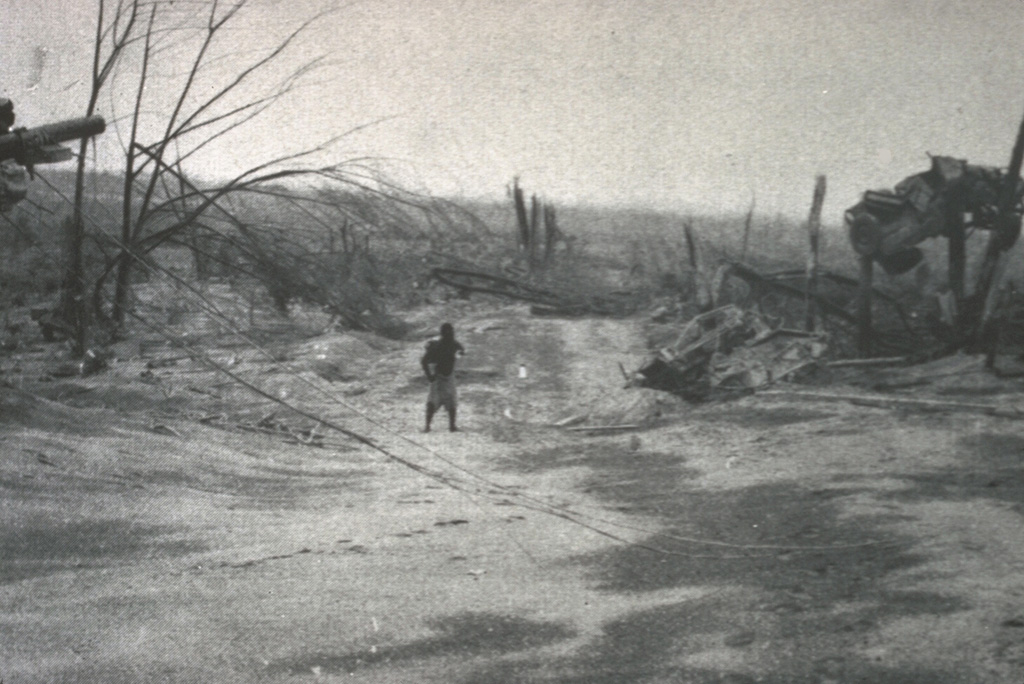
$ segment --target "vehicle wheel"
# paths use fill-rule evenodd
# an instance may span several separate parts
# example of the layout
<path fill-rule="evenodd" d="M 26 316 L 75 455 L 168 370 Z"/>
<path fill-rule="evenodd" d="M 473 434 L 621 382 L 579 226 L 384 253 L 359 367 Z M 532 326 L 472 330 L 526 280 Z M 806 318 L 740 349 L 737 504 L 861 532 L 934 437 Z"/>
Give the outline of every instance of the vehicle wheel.
<path fill-rule="evenodd" d="M 879 221 L 870 214 L 864 213 L 857 216 L 850 225 L 849 232 L 850 241 L 855 252 L 863 256 L 870 256 L 875 254 L 881 245 L 882 233 Z"/>

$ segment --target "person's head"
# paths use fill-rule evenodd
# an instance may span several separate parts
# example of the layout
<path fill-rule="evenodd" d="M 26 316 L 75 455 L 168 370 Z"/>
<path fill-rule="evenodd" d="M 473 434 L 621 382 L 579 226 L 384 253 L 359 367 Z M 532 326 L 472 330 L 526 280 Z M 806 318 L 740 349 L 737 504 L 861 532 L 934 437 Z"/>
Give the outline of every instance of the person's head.
<path fill-rule="evenodd" d="M 454 329 L 451 323 L 447 323 L 442 324 L 440 330 L 440 335 L 443 340 L 454 340 Z"/>

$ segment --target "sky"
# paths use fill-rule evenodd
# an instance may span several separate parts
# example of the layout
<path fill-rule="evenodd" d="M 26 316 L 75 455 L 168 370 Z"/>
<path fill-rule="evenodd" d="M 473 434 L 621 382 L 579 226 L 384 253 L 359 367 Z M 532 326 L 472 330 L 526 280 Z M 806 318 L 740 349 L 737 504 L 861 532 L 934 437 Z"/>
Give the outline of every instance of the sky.
<path fill-rule="evenodd" d="M 1024 110 L 1024 0 L 983 0 L 973 3 L 934 0 L 522 0 L 360 0 L 344 4 L 310 28 L 265 81 L 318 56 L 326 60 L 307 82 L 259 121 L 194 158 L 199 173 L 226 174 L 268 154 L 309 146 L 369 123 L 344 139 L 334 155 L 375 158 L 399 181 L 415 189 L 456 197 L 502 199 L 511 178 L 558 205 L 582 203 L 695 212 L 744 213 L 753 199 L 759 212 L 806 218 L 817 173 L 828 176 L 825 221 L 836 223 L 865 189 L 887 187 L 929 166 L 928 153 L 951 155 L 982 164 L 1005 166 Z M 80 115 L 84 111 L 97 0 L 2 0 L 4 58 L 0 64 L 0 94 L 14 100 L 21 125 Z M 234 26 L 220 57 L 225 65 L 271 43 L 323 5 L 322 0 L 253 0 L 252 11 Z M 101 100 L 99 111 L 112 120 L 129 109 L 129 96 L 113 93 Z M 160 74 L 170 81 L 184 51 L 161 53 Z M 112 130 L 102 143 L 114 150 L 118 135 Z M 184 6 L 208 5 L 201 0 L 178 0 Z"/>

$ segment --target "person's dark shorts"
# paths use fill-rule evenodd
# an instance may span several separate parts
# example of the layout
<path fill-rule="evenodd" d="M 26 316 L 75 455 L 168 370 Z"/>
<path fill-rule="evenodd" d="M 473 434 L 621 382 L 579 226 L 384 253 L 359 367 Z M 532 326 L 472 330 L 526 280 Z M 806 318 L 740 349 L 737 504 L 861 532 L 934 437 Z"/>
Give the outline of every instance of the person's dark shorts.
<path fill-rule="evenodd" d="M 437 408 L 444 407 L 448 410 L 454 410 L 457 404 L 457 395 L 454 375 L 446 376 L 438 374 L 431 383 L 428 398 L 428 402 L 432 407 Z"/>

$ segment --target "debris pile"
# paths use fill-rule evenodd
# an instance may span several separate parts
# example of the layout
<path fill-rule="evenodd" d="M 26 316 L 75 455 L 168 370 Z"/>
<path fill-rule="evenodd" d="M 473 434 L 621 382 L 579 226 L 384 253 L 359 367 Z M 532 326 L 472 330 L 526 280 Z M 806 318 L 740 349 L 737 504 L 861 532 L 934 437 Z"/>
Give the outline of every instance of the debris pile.
<path fill-rule="evenodd" d="M 879 263 L 887 273 L 896 274 L 907 272 L 921 262 L 923 254 L 916 245 L 928 238 L 953 236 L 955 231 L 970 228 L 985 230 L 998 230 L 1000 190 L 1007 184 L 1006 173 L 999 168 L 969 164 L 964 160 L 943 156 L 932 156 L 930 170 L 907 177 L 890 190 L 867 190 L 861 201 L 846 211 L 845 217 L 854 251 Z M 1015 196 L 1020 197 L 1024 189 L 1018 178 Z M 961 215 L 966 212 L 971 218 L 964 226 Z"/>
<path fill-rule="evenodd" d="M 300 345 L 294 352 L 294 356 L 300 370 L 310 370 L 322 379 L 332 382 L 348 382 L 362 377 L 371 363 L 379 357 L 379 352 L 354 335 L 341 333 L 327 333 Z"/>
<path fill-rule="evenodd" d="M 816 364 L 828 349 L 827 336 L 820 333 L 770 326 L 761 314 L 729 304 L 697 316 L 684 326 L 675 342 L 659 349 L 636 371 L 643 386 L 672 392 L 692 401 L 708 400 L 713 394 L 728 395 L 765 387 Z"/>
<path fill-rule="evenodd" d="M 632 387 L 618 391 L 607 391 L 588 405 L 583 413 L 575 413 L 554 423 L 555 426 L 582 432 L 602 432 L 649 428 L 654 426 L 665 416 L 681 412 L 685 406 L 682 399 L 667 393 L 650 389 Z"/>

